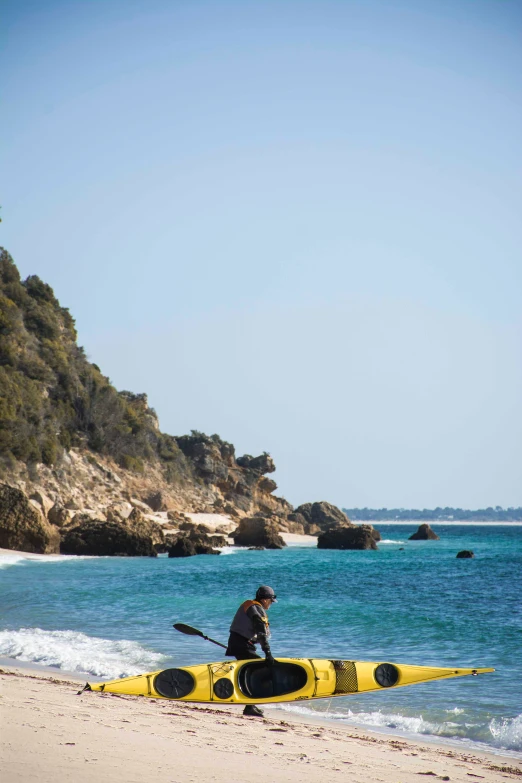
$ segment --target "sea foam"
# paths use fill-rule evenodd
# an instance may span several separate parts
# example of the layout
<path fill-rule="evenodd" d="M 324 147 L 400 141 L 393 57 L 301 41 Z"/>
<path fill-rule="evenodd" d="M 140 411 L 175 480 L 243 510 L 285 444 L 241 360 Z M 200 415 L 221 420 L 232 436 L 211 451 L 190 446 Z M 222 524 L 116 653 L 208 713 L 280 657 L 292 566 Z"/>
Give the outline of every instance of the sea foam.
<path fill-rule="evenodd" d="M 391 731 L 403 736 L 419 738 L 419 736 L 452 742 L 459 745 L 471 743 L 478 748 L 501 751 L 513 751 L 518 758 L 522 753 L 522 715 L 512 718 L 492 719 L 486 731 L 484 726 L 472 723 L 459 724 L 453 721 L 440 721 L 436 719 L 428 719 L 420 715 L 402 715 L 398 713 L 387 713 L 380 710 L 369 712 L 353 712 L 349 710 L 345 712 L 328 708 L 324 710 L 314 709 L 302 705 L 280 704 L 277 708 L 315 718 L 319 718 L 356 726 L 364 726 L 369 729 L 380 730 L 387 733 Z M 464 711 L 457 709 L 446 711 L 457 716 Z"/>
<path fill-rule="evenodd" d="M 23 628 L 14 631 L 8 630 L 0 631 L 0 656 L 57 668 L 65 671 L 91 674 L 98 677 L 110 679 L 134 675 L 160 668 L 165 656 L 146 649 L 136 642 L 125 640 L 110 640 L 94 637 L 75 631 L 48 631 L 37 628 Z"/>
<path fill-rule="evenodd" d="M 35 562 L 54 563 L 56 564 L 65 562 L 71 560 L 81 560 L 86 559 L 86 556 L 66 555 L 42 555 L 38 554 L 13 552 L 8 554 L 6 553 L 0 555 L 0 569 L 4 569 L 15 565 L 26 564 L 29 562 Z"/>
<path fill-rule="evenodd" d="M 522 714 L 520 714 L 513 718 L 492 719 L 489 725 L 489 729 L 497 744 L 501 747 L 511 750 L 522 751 Z"/>

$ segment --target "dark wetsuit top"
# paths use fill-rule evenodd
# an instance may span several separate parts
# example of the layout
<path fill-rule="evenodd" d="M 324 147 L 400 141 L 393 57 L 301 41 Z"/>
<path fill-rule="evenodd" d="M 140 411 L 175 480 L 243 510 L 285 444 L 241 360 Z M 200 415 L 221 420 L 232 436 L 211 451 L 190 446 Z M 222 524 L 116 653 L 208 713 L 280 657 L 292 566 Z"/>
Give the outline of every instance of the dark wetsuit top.
<path fill-rule="evenodd" d="M 230 635 L 226 654 L 241 659 L 259 657 L 256 652 L 255 646 L 258 642 L 266 656 L 271 654 L 269 642 L 270 632 L 268 618 L 263 606 L 257 601 L 249 600 L 242 603 L 235 615 L 230 628 Z"/>

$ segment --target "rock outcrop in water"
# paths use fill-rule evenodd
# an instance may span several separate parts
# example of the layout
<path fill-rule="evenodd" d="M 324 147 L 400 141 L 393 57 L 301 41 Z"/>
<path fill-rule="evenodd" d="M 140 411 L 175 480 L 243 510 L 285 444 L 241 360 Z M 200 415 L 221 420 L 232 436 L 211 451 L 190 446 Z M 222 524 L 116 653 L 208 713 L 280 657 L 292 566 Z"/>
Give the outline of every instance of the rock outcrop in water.
<path fill-rule="evenodd" d="M 54 554 L 59 552 L 60 536 L 58 530 L 48 523 L 44 518 L 42 512 L 38 509 L 36 501 L 30 501 L 22 491 L 5 484 L 0 484 L 0 547 L 9 549 L 41 554 Z"/>
<path fill-rule="evenodd" d="M 168 550 L 168 554 L 169 558 L 187 557 L 197 555 L 207 555 L 205 554 L 217 555 L 221 554 L 215 547 L 225 546 L 227 542 L 224 536 L 217 535 L 212 536 L 208 534 L 208 529 L 203 525 L 198 525 L 191 528 L 183 530 L 176 538 Z"/>
<path fill-rule="evenodd" d="M 87 515 L 76 515 L 70 527 L 66 528 L 63 533 L 60 548 L 61 554 L 78 555 L 113 556 L 119 555 L 132 556 L 157 556 L 157 551 L 155 543 L 158 535 L 157 526 L 142 519 L 117 519 L 115 514 L 110 521 L 92 518 Z"/>
<path fill-rule="evenodd" d="M 198 554 L 195 543 L 190 540 L 188 536 L 182 536 L 175 540 L 168 550 L 168 558 L 181 558 L 194 556 Z"/>
<path fill-rule="evenodd" d="M 331 528 L 319 534 L 318 539 L 318 548 L 325 549 L 356 550 L 375 550 L 378 548 L 376 544 L 376 534 L 380 537 L 377 530 L 376 532 L 371 525 L 364 525 L 358 526 L 350 524 L 351 525 L 339 525 Z"/>
<path fill-rule="evenodd" d="M 459 552 L 458 552 L 456 556 L 457 559 L 469 559 L 474 557 L 474 552 L 470 550 L 463 550 Z"/>
<path fill-rule="evenodd" d="M 296 525 L 301 525 L 305 533 L 318 536 L 318 548 L 329 549 L 377 549 L 376 543 L 381 537 L 379 532 L 370 525 L 355 526 L 341 509 L 325 501 L 306 503 L 301 505 L 288 515 L 288 519 Z"/>
<path fill-rule="evenodd" d="M 409 537 L 409 540 L 439 540 L 439 536 L 432 530 L 429 524 L 421 524 L 416 532 Z"/>
<path fill-rule="evenodd" d="M 234 541 L 237 546 L 252 547 L 263 547 L 267 549 L 281 549 L 287 545 L 279 533 L 279 527 L 277 519 L 261 517 L 244 518 L 240 521 L 239 526 L 231 535 Z"/>

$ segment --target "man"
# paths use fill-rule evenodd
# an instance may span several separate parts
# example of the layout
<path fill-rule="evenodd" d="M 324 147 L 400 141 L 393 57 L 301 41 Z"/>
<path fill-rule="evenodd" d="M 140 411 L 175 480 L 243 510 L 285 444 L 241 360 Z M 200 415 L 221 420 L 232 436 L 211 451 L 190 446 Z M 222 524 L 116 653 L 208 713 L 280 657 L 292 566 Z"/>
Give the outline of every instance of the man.
<path fill-rule="evenodd" d="M 254 600 L 247 600 L 241 604 L 232 621 L 226 654 L 234 657 L 238 660 L 257 659 L 261 658 L 256 651 L 256 644 L 259 643 L 265 655 L 265 659 L 268 666 L 272 666 L 275 661 L 271 652 L 269 643 L 270 631 L 267 612 L 271 605 L 276 602 L 276 594 L 270 586 L 262 585 L 258 589 Z M 249 716 L 263 717 L 263 711 L 254 705 L 246 705 L 242 714 Z"/>

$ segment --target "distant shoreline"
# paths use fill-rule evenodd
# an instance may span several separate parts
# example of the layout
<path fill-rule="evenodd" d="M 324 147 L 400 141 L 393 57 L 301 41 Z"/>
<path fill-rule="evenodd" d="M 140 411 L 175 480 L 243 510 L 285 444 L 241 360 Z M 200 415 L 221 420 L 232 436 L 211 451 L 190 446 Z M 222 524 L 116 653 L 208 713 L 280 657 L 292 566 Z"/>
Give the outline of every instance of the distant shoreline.
<path fill-rule="evenodd" d="M 371 523 L 384 521 L 428 523 L 428 524 L 444 522 L 453 523 L 475 523 L 479 522 L 488 523 L 522 523 L 522 507 L 511 506 L 504 508 L 500 506 L 472 509 L 467 509 L 459 507 L 439 507 L 427 509 L 396 507 L 388 508 L 350 507 L 352 508 L 343 507 L 342 511 L 353 521 Z"/>
<path fill-rule="evenodd" d="M 522 526 L 522 521 L 484 521 L 462 520 L 399 520 L 395 519 L 385 520 L 361 520 L 350 518 L 355 524 L 371 524 L 376 526 L 393 524 L 398 525 L 415 525 L 428 524 L 431 526 L 479 526 L 488 527 L 507 526 L 509 527 Z"/>

